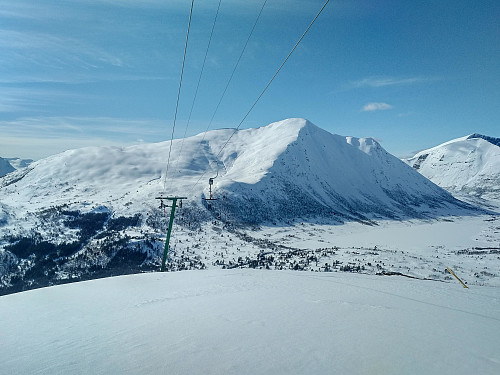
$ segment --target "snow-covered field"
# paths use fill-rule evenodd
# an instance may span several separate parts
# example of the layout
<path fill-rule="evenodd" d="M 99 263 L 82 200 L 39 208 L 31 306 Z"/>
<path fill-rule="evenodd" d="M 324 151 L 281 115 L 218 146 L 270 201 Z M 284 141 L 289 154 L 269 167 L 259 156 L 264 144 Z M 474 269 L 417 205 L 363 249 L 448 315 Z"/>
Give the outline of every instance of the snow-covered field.
<path fill-rule="evenodd" d="M 211 224 L 199 232 L 184 231 L 176 226 L 171 241 L 172 248 L 171 257 L 172 264 L 181 263 L 180 257 L 197 258 L 205 264 L 207 268 L 249 266 L 274 270 L 291 269 L 310 271 L 345 271 L 371 274 L 396 272 L 412 277 L 452 282 L 453 278 L 445 268 L 449 267 L 469 285 L 483 285 L 500 287 L 500 215 L 481 215 L 468 217 L 447 217 L 440 220 L 378 221 L 376 226 L 357 223 L 347 223 L 340 225 L 327 225 L 308 223 L 296 223 L 290 226 L 263 226 L 258 229 L 227 233 L 221 223 Z"/>
<path fill-rule="evenodd" d="M 0 373 L 6 374 L 357 374 L 500 374 L 500 296 L 498 288 L 484 287 L 462 288 L 460 284 L 347 273 L 278 272 L 263 270 L 236 269 L 130 275 L 46 288 L 0 297 Z"/>

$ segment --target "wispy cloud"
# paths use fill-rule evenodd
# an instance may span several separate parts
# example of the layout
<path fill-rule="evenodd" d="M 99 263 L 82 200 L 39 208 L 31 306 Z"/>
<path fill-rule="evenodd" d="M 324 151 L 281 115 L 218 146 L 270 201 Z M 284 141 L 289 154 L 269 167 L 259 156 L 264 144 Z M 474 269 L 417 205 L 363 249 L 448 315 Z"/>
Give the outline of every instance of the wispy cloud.
<path fill-rule="evenodd" d="M 0 18 L 13 19 L 21 20 L 19 19 L 33 20 L 48 19 L 52 20 L 65 17 L 67 13 L 63 11 L 64 8 L 57 4 L 51 4 L 47 1 L 43 2 L 38 2 L 18 0 L 16 1 L 0 1 Z"/>
<path fill-rule="evenodd" d="M 62 152 L 72 149 L 93 146 L 123 146 L 123 142 L 119 142 L 96 137 L 90 138 L 77 138 L 64 136 L 56 138 L 41 138 L 33 136 L 29 137 L 7 136 L 0 140 L 1 157 L 20 157 L 22 160 L 27 158 L 37 160 Z"/>
<path fill-rule="evenodd" d="M 90 2 L 111 6 L 119 7 L 138 8 L 143 8 L 184 9 L 188 9 L 190 4 L 187 0 L 144 0 L 140 1 L 134 0 L 79 0 L 77 1 L 86 4 Z M 318 4 L 314 2 L 311 4 L 302 0 L 283 0 L 279 1 L 273 1 L 266 5 L 266 9 L 272 11 L 302 12 L 305 10 L 318 10 Z M 240 11 L 255 11 L 261 5 L 264 0 L 255 1 L 241 0 L 225 0 L 222 5 Z M 198 9 L 214 8 L 216 2 L 204 1 L 197 2 L 194 6 Z"/>
<path fill-rule="evenodd" d="M 134 139 L 141 136 L 156 136 L 166 133 L 164 121 L 145 119 L 127 119 L 108 117 L 90 117 L 54 116 L 52 117 L 27 117 L 9 121 L 0 121 L 0 131 L 2 134 L 23 135 L 35 135 L 39 138 L 50 138 L 62 136 L 66 136 L 85 137 L 90 134 L 94 135 L 115 137 L 117 139 L 124 139 L 130 135 Z"/>
<path fill-rule="evenodd" d="M 14 52 L 21 52 L 24 56 L 24 62 L 52 67 L 59 67 L 67 65 L 78 65 L 85 68 L 94 67 L 98 65 L 107 64 L 119 67 L 123 65 L 122 60 L 101 48 L 78 39 L 46 33 L 8 30 L 9 29 L 0 29 L 0 48 Z M 6 58 L 2 58 L 5 64 Z"/>
<path fill-rule="evenodd" d="M 400 117 L 403 117 L 412 116 L 417 114 L 417 112 L 411 111 L 404 113 L 400 113 L 396 116 Z"/>
<path fill-rule="evenodd" d="M 46 111 L 47 106 L 55 103 L 59 103 L 63 100 L 74 100 L 78 98 L 82 99 L 83 96 L 75 92 L 68 92 L 67 90 L 47 89 L 31 87 L 11 87 L 8 83 L 4 86 L 5 82 L 0 81 L 0 113 L 16 113 L 23 112 L 25 113 L 35 111 L 38 113 L 42 113 Z M 2 122 L 0 122 L 1 127 Z"/>
<path fill-rule="evenodd" d="M 65 150 L 87 146 L 126 145 L 137 143 L 138 138 L 148 141 L 161 141 L 168 138 L 168 126 L 164 121 L 149 119 L 127 119 L 103 117 L 27 117 L 9 121 L 0 121 L 0 131 L 1 136 L 0 143 L 1 157 L 17 157 L 39 159 Z M 25 154 L 20 155 L 18 150 L 24 150 Z"/>
<path fill-rule="evenodd" d="M 383 110 L 388 110 L 393 108 L 390 104 L 383 102 L 373 102 L 365 105 L 362 109 L 363 112 L 367 112 Z"/>
<path fill-rule="evenodd" d="M 437 78 L 425 77 L 397 77 L 377 76 L 373 76 L 350 82 L 345 87 L 349 89 L 366 88 L 377 88 L 391 86 L 396 86 L 411 85 L 432 82 L 437 80 Z"/>

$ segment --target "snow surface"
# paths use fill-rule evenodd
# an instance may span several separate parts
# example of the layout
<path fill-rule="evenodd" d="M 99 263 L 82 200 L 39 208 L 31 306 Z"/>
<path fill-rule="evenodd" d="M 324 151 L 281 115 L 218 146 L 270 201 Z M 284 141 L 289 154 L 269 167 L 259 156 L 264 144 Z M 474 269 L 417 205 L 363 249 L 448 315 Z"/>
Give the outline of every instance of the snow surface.
<path fill-rule="evenodd" d="M 321 249 L 335 249 L 334 254 L 322 257 L 318 262 L 319 267 L 314 267 L 314 262 L 308 267 L 312 270 L 320 270 L 325 263 L 340 262 L 341 265 L 359 266 L 363 267 L 362 273 L 396 272 L 412 277 L 445 281 L 453 280 L 445 267 L 450 267 L 469 285 L 486 285 L 500 287 L 500 217 L 496 215 L 486 215 L 477 217 L 456 217 L 435 221 L 412 220 L 408 221 L 380 221 L 374 226 L 369 226 L 358 223 L 347 223 L 335 226 L 305 223 L 295 225 L 291 227 L 263 227 L 258 231 L 252 233 L 255 238 L 264 239 L 273 243 L 301 249 L 308 249 L 312 255 L 322 254 Z"/>
<path fill-rule="evenodd" d="M 256 270 L 211 271 L 144 274 L 118 277 L 47 288 L 0 297 L 0 373 L 5 374 L 198 374 L 379 374 L 498 374 L 500 370 L 500 296 L 497 288 L 486 287 L 465 289 L 458 284 L 363 275 L 260 271 Z"/>
<path fill-rule="evenodd" d="M 462 137 L 418 153 L 412 158 L 405 160 L 408 164 L 416 169 L 423 175 L 438 185 L 449 191 L 457 197 L 475 203 L 491 204 L 500 208 L 500 148 L 498 144 L 500 140 L 496 138 L 488 137 L 477 134 L 468 136 Z"/>

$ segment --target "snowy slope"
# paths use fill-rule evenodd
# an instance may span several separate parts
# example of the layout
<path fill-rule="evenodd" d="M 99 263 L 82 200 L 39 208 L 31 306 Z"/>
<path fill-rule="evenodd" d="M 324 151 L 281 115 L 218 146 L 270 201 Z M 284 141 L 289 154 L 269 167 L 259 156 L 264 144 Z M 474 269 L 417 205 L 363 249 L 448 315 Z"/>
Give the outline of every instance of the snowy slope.
<path fill-rule="evenodd" d="M 374 225 L 376 220 L 425 219 L 482 214 L 456 199 L 386 151 L 374 139 L 346 137 L 331 134 L 302 119 L 289 119 L 256 129 L 241 130 L 233 134 L 233 129 L 217 130 L 173 142 L 171 163 L 167 175 L 166 168 L 170 142 L 143 144 L 130 147 L 91 147 L 68 151 L 33 163 L 0 179 L 0 286 L 14 286 L 19 290 L 63 281 L 156 269 L 161 259 L 167 224 L 166 211 L 158 209 L 159 202 L 154 198 L 161 194 L 188 196 L 176 218 L 177 230 L 186 234 L 186 240 L 196 238 L 197 244 L 186 244 L 169 265 L 172 270 L 204 268 L 213 264 L 213 257 L 205 244 L 207 235 L 218 232 L 218 237 L 230 236 L 235 249 L 252 248 L 235 259 L 248 257 L 229 266 L 224 259 L 217 259 L 217 267 L 233 266 L 240 262 L 253 264 L 259 250 L 246 233 L 235 233 L 251 225 L 276 224 L 289 226 L 303 221 L 339 224 L 347 222 L 357 222 Z M 208 177 L 215 177 L 214 195 L 219 199 L 208 203 L 200 198 L 208 195 Z"/>
<path fill-rule="evenodd" d="M 401 161 L 388 153 L 372 138 L 358 138 L 333 135 L 302 119 L 289 119 L 258 130 L 263 134 L 257 139 L 270 139 L 269 144 L 280 145 L 271 156 L 261 151 L 260 145 L 249 145 L 237 160 L 219 182 L 219 186 L 228 193 L 229 200 L 223 202 L 225 207 L 230 207 L 247 221 L 287 219 L 303 215 L 318 215 L 350 220 L 363 220 L 377 218 L 395 218 L 432 216 L 445 215 L 461 206 L 460 202 L 456 201 L 447 193 L 405 166 Z M 254 174 L 253 184 L 249 184 L 247 179 L 237 178 L 243 174 Z M 276 129 L 287 132 L 274 141 Z M 249 165 L 253 167 L 251 171 L 241 167 Z M 237 171 L 238 177 L 233 177 Z"/>
<path fill-rule="evenodd" d="M 481 198 L 487 200 L 496 200 L 500 202 L 500 139 L 477 134 L 473 134 L 468 136 L 456 139 L 427 150 L 422 151 L 411 158 L 404 161 L 435 183 L 454 194 L 462 199 Z"/>
<path fill-rule="evenodd" d="M 15 168 L 10 164 L 8 160 L 0 157 L 0 177 L 2 177 L 11 172 L 15 170 Z"/>
<path fill-rule="evenodd" d="M 200 202 L 200 196 L 207 193 L 207 179 L 219 173 L 214 186 L 219 195 L 229 197 L 224 204 L 233 216 L 244 221 L 256 222 L 311 215 L 338 216 L 344 219 L 363 219 L 375 217 L 414 217 L 438 215 L 439 207 L 448 210 L 460 207 L 460 203 L 387 152 L 371 138 L 360 139 L 333 135 L 302 119 L 289 119 L 262 128 L 243 130 L 236 133 L 226 147 L 221 149 L 233 130 L 218 130 L 174 142 L 172 148 L 172 160 L 165 186 L 164 178 L 169 142 L 141 145 L 124 148 L 110 147 L 95 147 L 72 150 L 38 161 L 0 181 L 3 203 L 31 211 L 58 205 L 82 202 L 92 205 L 104 205 L 117 214 L 141 213 L 155 205 L 154 197 L 166 188 L 166 194 L 187 195 L 192 202 Z"/>
<path fill-rule="evenodd" d="M 463 289 L 459 284 L 341 273 L 272 272 L 263 270 L 215 270 L 209 271 L 132 275 L 47 288 L 0 297 L 0 374 L 332 374 L 500 374 L 500 301 L 497 288 L 482 287 Z"/>

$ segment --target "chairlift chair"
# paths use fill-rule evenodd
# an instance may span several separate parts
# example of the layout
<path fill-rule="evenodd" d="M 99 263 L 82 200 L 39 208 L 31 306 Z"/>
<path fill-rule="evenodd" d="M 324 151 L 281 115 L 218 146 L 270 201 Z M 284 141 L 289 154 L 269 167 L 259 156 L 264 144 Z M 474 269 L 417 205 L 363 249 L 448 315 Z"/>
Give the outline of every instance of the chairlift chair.
<path fill-rule="evenodd" d="M 217 169 L 217 173 L 215 177 L 213 177 L 209 178 L 209 198 L 202 198 L 206 201 L 218 200 L 217 199 L 219 198 L 214 198 L 212 194 L 212 186 L 214 182 L 214 179 L 218 177 L 218 171 Z"/>

